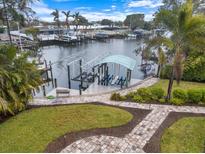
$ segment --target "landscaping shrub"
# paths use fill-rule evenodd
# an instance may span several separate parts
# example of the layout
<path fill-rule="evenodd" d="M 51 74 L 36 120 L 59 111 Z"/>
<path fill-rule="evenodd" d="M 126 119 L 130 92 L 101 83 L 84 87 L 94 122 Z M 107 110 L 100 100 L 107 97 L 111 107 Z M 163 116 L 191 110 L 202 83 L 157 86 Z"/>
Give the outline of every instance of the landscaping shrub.
<path fill-rule="evenodd" d="M 112 94 L 110 99 L 115 101 L 119 101 L 121 96 L 120 95 L 119 93 L 114 93 Z"/>
<path fill-rule="evenodd" d="M 173 98 L 182 99 L 180 100 L 186 101 L 187 99 L 187 94 L 185 90 L 181 89 L 175 89 L 173 92 Z"/>
<path fill-rule="evenodd" d="M 135 95 L 132 100 L 135 102 L 142 103 L 144 103 L 145 102 L 141 96 L 137 95 Z"/>
<path fill-rule="evenodd" d="M 112 94 L 110 99 L 116 101 L 125 101 L 127 98 L 124 96 L 122 96 L 118 93 L 114 93 Z"/>
<path fill-rule="evenodd" d="M 128 100 L 132 100 L 135 95 L 137 95 L 137 93 L 135 92 L 131 92 L 129 93 L 125 96 Z"/>
<path fill-rule="evenodd" d="M 185 64 L 183 75 L 182 79 L 188 81 L 195 81 L 200 82 L 205 81 L 205 56 L 199 55 L 201 56 L 190 56 L 186 59 Z"/>
<path fill-rule="evenodd" d="M 157 100 L 162 99 L 165 93 L 163 89 L 161 88 L 154 87 L 156 88 L 151 88 L 150 90 L 152 95 L 152 99 Z"/>
<path fill-rule="evenodd" d="M 181 99 L 176 98 L 172 98 L 170 101 L 171 104 L 180 106 L 181 105 L 185 104 L 185 101 Z"/>
<path fill-rule="evenodd" d="M 205 89 L 202 89 L 202 102 L 205 103 Z"/>
<path fill-rule="evenodd" d="M 141 88 L 137 90 L 137 94 L 142 97 L 143 100 L 146 101 L 150 101 L 152 98 L 152 94 L 150 89 L 146 88 Z"/>
<path fill-rule="evenodd" d="M 202 101 L 203 95 L 202 90 L 198 89 L 190 89 L 192 90 L 188 90 L 188 101 L 192 103 L 200 103 L 198 102 Z"/>
<path fill-rule="evenodd" d="M 161 98 L 160 100 L 159 98 L 159 102 L 163 104 L 167 102 L 166 101 L 164 98 Z"/>

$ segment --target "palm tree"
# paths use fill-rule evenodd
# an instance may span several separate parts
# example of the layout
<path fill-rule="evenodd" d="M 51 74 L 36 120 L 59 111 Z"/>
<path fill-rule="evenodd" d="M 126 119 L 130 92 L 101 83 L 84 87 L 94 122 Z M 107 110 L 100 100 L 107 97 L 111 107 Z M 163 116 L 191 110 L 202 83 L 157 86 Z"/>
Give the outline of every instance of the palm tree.
<path fill-rule="evenodd" d="M 171 99 L 171 94 L 174 78 L 176 78 L 178 84 L 180 83 L 181 77 L 183 73 L 183 62 L 186 57 L 192 52 L 201 52 L 201 53 L 205 51 L 205 16 L 203 15 L 198 14 L 194 15 L 193 10 L 193 5 L 192 0 L 187 0 L 185 3 L 174 9 L 169 10 L 163 9 L 161 9 L 159 13 L 157 13 L 156 17 L 156 21 L 160 24 L 167 28 L 167 30 L 171 32 L 172 36 L 169 38 L 160 36 L 155 38 L 150 41 L 149 46 L 149 47 L 158 46 L 166 46 L 171 54 L 170 53 L 169 62 L 172 66 L 172 69 L 169 81 L 169 84 L 167 92 L 167 99 Z"/>
<path fill-rule="evenodd" d="M 25 109 L 26 104 L 27 104 L 29 99 L 31 99 L 32 95 L 32 90 L 39 87 L 38 86 L 43 83 L 42 82 L 41 78 L 40 73 L 37 69 L 35 64 L 33 63 L 29 63 L 27 60 L 28 54 L 21 54 L 21 55 L 17 57 L 16 54 L 18 52 L 16 48 L 12 46 L 1 46 L 0 49 L 0 85 L 0 114 L 4 113 L 4 114 L 8 113 L 13 114 Z"/>
<path fill-rule="evenodd" d="M 56 8 L 55 11 L 52 12 L 51 15 L 54 16 L 54 19 L 53 19 L 56 23 L 58 27 L 58 28 L 59 32 L 58 30 L 60 36 L 60 23 L 59 16 L 59 12 Z"/>
<path fill-rule="evenodd" d="M 66 11 L 62 11 L 63 15 L 64 14 L 66 18 L 65 24 L 66 22 L 67 29 L 70 29 L 69 21 L 69 17 L 73 17 L 74 16 L 70 14 L 70 11 L 64 12 Z"/>
<path fill-rule="evenodd" d="M 79 24 L 80 17 L 80 13 L 78 12 L 77 12 L 73 15 L 74 19 L 74 22 L 76 26 L 76 31 L 77 31 Z"/>
<path fill-rule="evenodd" d="M 12 40 L 10 32 L 10 27 L 9 23 L 8 14 L 7 8 L 5 0 L 3 0 L 3 11 L 5 15 L 5 18 L 7 27 L 7 31 L 9 38 L 10 44 L 12 44 Z"/>
<path fill-rule="evenodd" d="M 157 77 L 161 76 L 160 75 L 161 70 L 163 67 L 165 63 L 166 65 L 166 58 L 165 54 L 160 46 L 158 49 L 158 64 Z"/>
<path fill-rule="evenodd" d="M 6 22 L 8 35 L 9 37 L 10 44 L 12 44 L 12 39 L 10 33 L 10 23 L 8 22 L 12 22 L 15 21 L 21 23 L 21 25 L 23 25 L 25 17 L 23 16 L 26 15 L 28 19 L 29 15 L 29 13 L 35 14 L 34 13 L 34 11 L 30 8 L 28 6 L 29 3 L 34 3 L 32 2 L 36 0 L 17 0 L 19 1 L 13 0 L 3 0 L 3 20 Z"/>

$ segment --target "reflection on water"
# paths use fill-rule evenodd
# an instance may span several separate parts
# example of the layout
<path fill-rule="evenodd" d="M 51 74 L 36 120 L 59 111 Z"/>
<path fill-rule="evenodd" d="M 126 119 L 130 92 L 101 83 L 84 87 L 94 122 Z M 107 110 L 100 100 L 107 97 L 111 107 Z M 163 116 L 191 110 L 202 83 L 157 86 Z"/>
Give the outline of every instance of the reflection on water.
<path fill-rule="evenodd" d="M 143 79 L 144 75 L 140 70 L 141 69 L 137 66 L 141 64 L 141 57 L 136 55 L 134 51 L 139 44 L 140 43 L 135 40 L 112 39 L 105 42 L 91 42 L 84 44 L 73 46 L 66 47 L 58 46 L 53 46 L 43 47 L 42 50 L 44 58 L 48 61 L 51 61 L 53 64 L 53 72 L 54 78 L 57 78 L 57 83 L 59 87 L 68 87 L 68 84 L 67 69 L 66 65 L 70 62 L 81 57 L 83 58 L 84 63 L 88 62 L 96 57 L 102 55 L 106 55 L 104 54 L 109 53 L 112 55 L 117 54 L 121 54 L 132 58 L 136 60 L 137 64 L 133 72 L 132 73 L 132 78 L 139 79 Z M 71 71 L 72 77 L 79 74 L 79 66 L 78 61 L 74 63 L 75 67 L 73 70 L 74 65 L 71 65 Z M 110 70 L 109 68 L 109 73 L 113 74 L 117 72 L 116 68 L 115 68 L 111 65 Z M 125 68 L 121 67 L 120 75 L 125 76 L 126 76 L 125 70 L 127 70 Z M 71 84 L 73 86 L 71 87 L 77 89 L 79 84 L 80 83 L 73 82 L 73 80 Z M 49 91 L 53 88 L 49 87 L 47 87 L 47 91 Z"/>

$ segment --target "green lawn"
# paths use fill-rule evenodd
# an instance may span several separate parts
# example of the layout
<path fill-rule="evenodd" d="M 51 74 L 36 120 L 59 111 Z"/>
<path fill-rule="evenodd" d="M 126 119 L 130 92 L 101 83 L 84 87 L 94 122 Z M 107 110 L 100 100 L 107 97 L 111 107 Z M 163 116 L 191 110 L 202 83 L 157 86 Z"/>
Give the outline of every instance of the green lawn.
<path fill-rule="evenodd" d="M 42 108 L 29 110 L 11 118 L 7 121 L 1 124 L 0 125 L 0 152 L 43 152 L 49 142 L 66 133 L 75 131 L 86 130 L 94 128 L 106 128 L 123 125 L 127 123 L 131 120 L 133 116 L 128 112 L 124 110 L 117 108 L 110 107 L 101 105 L 94 105 L 88 104 L 86 105 L 79 105 L 63 106 Z"/>
<path fill-rule="evenodd" d="M 197 88 L 195 89 L 205 88 L 205 83 L 189 82 L 183 81 L 182 80 L 178 86 L 176 81 L 174 81 L 173 88 L 174 89 L 181 88 L 185 90 L 192 89 Z M 166 93 L 168 86 L 168 82 L 170 81 L 166 80 L 160 79 L 160 81 L 152 86 L 153 87 L 159 87 L 164 89 Z"/>
<path fill-rule="evenodd" d="M 161 152 L 166 153 L 201 153 L 205 152 L 204 150 L 205 138 L 205 117 L 191 117 L 189 118 L 185 118 L 181 119 L 172 125 L 170 128 L 166 129 L 162 137 L 161 142 Z"/>

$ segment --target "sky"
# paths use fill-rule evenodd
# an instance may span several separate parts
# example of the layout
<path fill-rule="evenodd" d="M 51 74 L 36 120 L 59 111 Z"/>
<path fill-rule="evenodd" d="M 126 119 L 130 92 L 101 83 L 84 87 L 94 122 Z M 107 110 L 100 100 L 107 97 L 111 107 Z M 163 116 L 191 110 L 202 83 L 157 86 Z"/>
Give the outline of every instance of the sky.
<path fill-rule="evenodd" d="M 145 21 L 149 21 L 153 19 L 153 15 L 162 4 L 163 6 L 162 0 L 41 0 L 39 1 L 34 2 L 36 3 L 31 4 L 31 8 L 36 12 L 36 16 L 41 20 L 48 21 L 50 22 L 53 21 L 53 17 L 49 14 L 54 11 L 52 10 L 57 9 L 61 11 L 71 11 L 71 13 L 80 12 L 81 15 L 85 17 L 90 21 L 98 21 L 104 19 L 109 19 L 115 21 L 123 21 L 126 17 L 127 15 L 135 13 L 141 13 L 145 14 Z M 64 21 L 65 17 L 61 12 L 60 16 L 60 20 Z"/>

